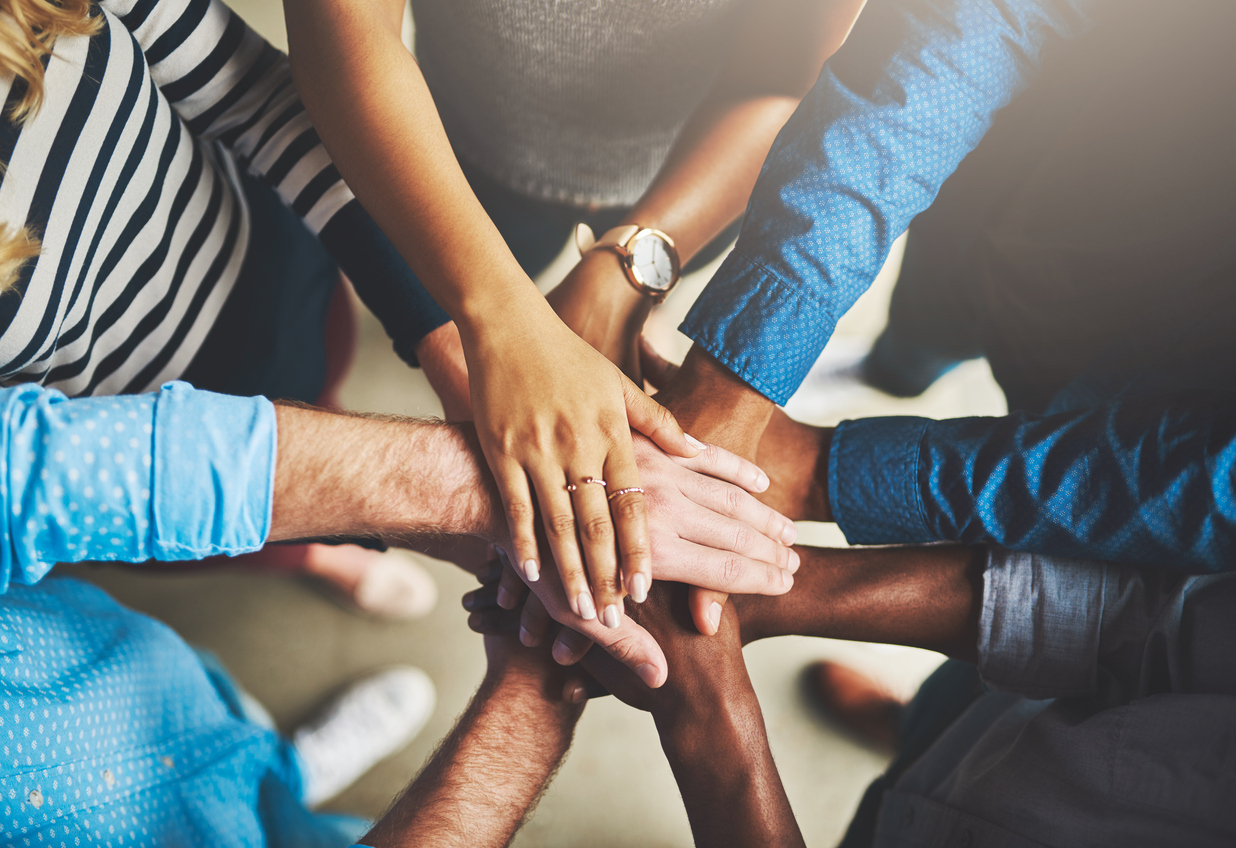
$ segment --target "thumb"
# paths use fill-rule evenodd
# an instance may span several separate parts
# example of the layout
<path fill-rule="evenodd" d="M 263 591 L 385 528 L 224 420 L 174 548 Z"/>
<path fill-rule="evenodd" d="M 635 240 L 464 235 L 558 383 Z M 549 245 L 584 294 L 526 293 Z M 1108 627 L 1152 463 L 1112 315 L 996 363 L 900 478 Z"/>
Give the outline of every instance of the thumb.
<path fill-rule="evenodd" d="M 728 594 L 692 586 L 689 593 L 689 606 L 692 617 L 700 633 L 709 636 L 715 635 L 718 631 L 721 614 L 721 606 L 727 602 Z"/>
<path fill-rule="evenodd" d="M 623 377 L 623 392 L 629 426 L 647 437 L 668 454 L 693 459 L 701 451 L 690 442 L 670 412 L 634 385 L 630 380 Z"/>

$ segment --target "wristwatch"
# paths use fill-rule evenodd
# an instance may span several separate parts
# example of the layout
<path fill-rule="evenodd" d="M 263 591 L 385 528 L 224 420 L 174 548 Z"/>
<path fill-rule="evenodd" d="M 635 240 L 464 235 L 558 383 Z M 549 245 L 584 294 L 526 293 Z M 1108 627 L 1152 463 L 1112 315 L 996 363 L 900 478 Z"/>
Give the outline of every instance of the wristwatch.
<path fill-rule="evenodd" d="M 636 290 L 658 302 L 664 299 L 680 279 L 680 261 L 673 240 L 664 232 L 634 224 L 613 228 L 596 239 L 589 225 L 581 223 L 576 227 L 576 242 L 581 254 L 593 249 L 611 249 L 619 255 L 626 278 Z"/>

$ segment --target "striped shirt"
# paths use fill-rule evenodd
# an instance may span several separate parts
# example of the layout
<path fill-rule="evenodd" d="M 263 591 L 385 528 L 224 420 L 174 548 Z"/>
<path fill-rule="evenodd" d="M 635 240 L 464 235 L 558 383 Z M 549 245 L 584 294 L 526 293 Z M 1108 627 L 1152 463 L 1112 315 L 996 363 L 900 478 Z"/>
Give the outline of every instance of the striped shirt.
<path fill-rule="evenodd" d="M 286 57 L 253 32 L 219 0 L 103 0 L 96 11 L 105 23 L 98 36 L 60 39 L 46 65 L 44 106 L 21 126 L 10 122 L 7 110 L 24 91 L 25 81 L 0 78 L 6 111 L 0 119 L 0 162 L 7 163 L 0 186 L 0 222 L 31 227 L 42 238 L 41 256 L 26 265 L 14 291 L 0 297 L 0 382 L 37 382 L 74 395 L 144 392 L 180 375 L 194 357 L 237 281 L 249 242 L 249 212 L 237 178 L 242 167 L 269 184 L 334 255 L 370 306 L 398 304 L 380 313 L 389 328 L 402 326 L 395 346 L 407 359 L 419 337 L 446 320 L 353 197 L 323 147 L 293 86 Z"/>

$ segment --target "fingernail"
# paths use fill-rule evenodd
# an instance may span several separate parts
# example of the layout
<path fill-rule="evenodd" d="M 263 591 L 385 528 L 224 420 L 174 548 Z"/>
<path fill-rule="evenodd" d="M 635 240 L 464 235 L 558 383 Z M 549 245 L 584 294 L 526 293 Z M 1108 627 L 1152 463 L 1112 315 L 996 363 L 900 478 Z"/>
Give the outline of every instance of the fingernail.
<path fill-rule="evenodd" d="M 708 611 L 707 617 L 714 633 L 718 632 L 722 611 L 722 605 L 714 601 L 711 604 Z"/>
<path fill-rule="evenodd" d="M 794 544 L 797 538 L 797 529 L 793 522 L 788 522 L 781 535 L 781 539 L 782 543 L 788 546 Z"/>
<path fill-rule="evenodd" d="M 791 548 L 789 552 L 789 565 L 788 570 L 790 574 L 796 573 L 801 564 L 801 557 L 796 551 Z"/>
<path fill-rule="evenodd" d="M 570 652 L 564 644 L 556 640 L 551 650 L 552 658 L 560 665 L 569 665 L 572 659 Z"/>
<path fill-rule="evenodd" d="M 519 633 L 520 643 L 527 647 L 536 647 L 537 641 L 530 632 L 521 626 Z"/>
<path fill-rule="evenodd" d="M 644 685 L 651 689 L 656 686 L 657 679 L 660 675 L 656 666 L 651 663 L 645 663 L 635 670 L 635 673 L 639 675 L 639 679 L 644 681 Z"/>
<path fill-rule="evenodd" d="M 689 434 L 684 433 L 686 440 L 692 445 L 701 451 L 707 448 L 705 444 Z"/>
<path fill-rule="evenodd" d="M 571 687 L 568 699 L 570 703 L 577 704 L 582 703 L 586 698 L 586 690 L 582 685 L 576 684 Z"/>
<path fill-rule="evenodd" d="M 787 589 L 791 588 L 793 584 L 793 576 L 789 570 L 783 570 L 781 573 L 784 587 Z"/>
<path fill-rule="evenodd" d="M 592 620 L 596 618 L 596 613 L 594 604 L 591 595 L 587 592 L 581 592 L 577 597 L 578 614 L 585 620 Z"/>
<path fill-rule="evenodd" d="M 539 579 L 539 569 L 537 563 L 534 559 L 529 559 L 524 562 L 523 567 L 525 578 L 528 582 L 537 582 Z"/>
<path fill-rule="evenodd" d="M 611 629 L 617 629 L 621 623 L 621 610 L 617 605 L 611 604 L 606 607 L 603 614 L 603 622 L 605 626 Z"/>
<path fill-rule="evenodd" d="M 634 575 L 631 580 L 630 593 L 632 600 L 637 603 L 643 603 L 647 598 L 649 590 L 648 579 L 642 572 Z"/>
<path fill-rule="evenodd" d="M 501 608 L 509 610 L 514 608 L 517 603 L 517 599 L 511 591 L 504 585 L 500 585 L 497 594 L 497 603 Z"/>
<path fill-rule="evenodd" d="M 755 487 L 757 492 L 762 492 L 768 489 L 770 485 L 770 480 L 766 473 L 761 470 L 758 475 L 756 480 Z"/>

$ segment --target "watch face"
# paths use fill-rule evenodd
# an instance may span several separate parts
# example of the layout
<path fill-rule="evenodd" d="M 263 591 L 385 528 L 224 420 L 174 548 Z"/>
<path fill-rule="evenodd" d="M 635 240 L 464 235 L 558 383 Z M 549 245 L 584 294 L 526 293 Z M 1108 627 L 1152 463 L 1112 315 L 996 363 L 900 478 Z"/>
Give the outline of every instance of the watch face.
<path fill-rule="evenodd" d="M 665 242 L 656 234 L 645 234 L 636 239 L 631 246 L 630 261 L 631 267 L 641 282 L 650 288 L 662 291 L 668 290 L 675 281 L 675 270 L 673 260 Z"/>

